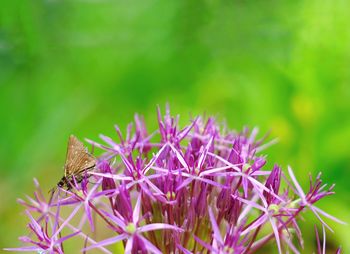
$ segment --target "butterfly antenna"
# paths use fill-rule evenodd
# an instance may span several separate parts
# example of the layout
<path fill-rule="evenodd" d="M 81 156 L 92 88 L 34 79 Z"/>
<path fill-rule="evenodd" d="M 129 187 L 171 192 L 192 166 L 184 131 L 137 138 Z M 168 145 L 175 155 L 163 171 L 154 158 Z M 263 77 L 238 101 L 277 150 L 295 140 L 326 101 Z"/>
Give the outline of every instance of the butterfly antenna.
<path fill-rule="evenodd" d="M 53 199 L 55 193 L 57 189 L 57 186 L 53 187 L 53 188 L 49 190 L 50 197 L 49 198 L 48 205 L 50 206 Z"/>
<path fill-rule="evenodd" d="M 52 188 L 47 192 L 50 194 L 51 194 L 51 199 L 53 195 L 57 188 L 57 186 L 56 186 Z"/>

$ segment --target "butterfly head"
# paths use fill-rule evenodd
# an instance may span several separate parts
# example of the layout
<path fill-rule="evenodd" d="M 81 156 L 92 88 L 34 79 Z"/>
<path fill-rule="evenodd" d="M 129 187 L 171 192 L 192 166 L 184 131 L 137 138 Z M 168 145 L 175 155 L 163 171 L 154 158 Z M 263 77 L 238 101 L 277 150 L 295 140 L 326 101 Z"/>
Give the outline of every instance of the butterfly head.
<path fill-rule="evenodd" d="M 65 182 L 63 178 L 58 182 L 57 186 L 59 187 L 63 187 L 65 184 Z"/>

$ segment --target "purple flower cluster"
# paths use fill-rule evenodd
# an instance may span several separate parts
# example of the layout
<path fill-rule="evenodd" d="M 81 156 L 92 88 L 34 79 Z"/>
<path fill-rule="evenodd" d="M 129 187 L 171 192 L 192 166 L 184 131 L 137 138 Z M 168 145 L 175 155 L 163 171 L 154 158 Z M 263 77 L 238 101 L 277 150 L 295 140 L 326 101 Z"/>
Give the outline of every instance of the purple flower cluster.
<path fill-rule="evenodd" d="M 179 118 L 171 116 L 168 108 L 163 118 L 158 108 L 158 129 L 149 135 L 142 118 L 136 115 L 134 124 L 129 124 L 125 138 L 118 127 L 115 129 L 120 141 L 101 135 L 101 143 L 88 140 L 93 146 L 100 148 L 105 152 L 99 157 L 95 170 L 86 173 L 81 183 L 75 181 L 71 190 L 59 188 L 48 201 L 40 190 L 39 183 L 35 181 L 37 189 L 33 198 L 28 196 L 27 201 L 19 200 L 26 208 L 31 234 L 20 238 L 27 246 L 6 250 L 15 251 L 36 251 L 40 253 L 64 253 L 64 242 L 69 239 L 81 239 L 83 252 L 98 248 L 102 253 L 111 253 L 117 242 L 123 243 L 125 253 L 253 253 L 263 247 L 270 245 L 280 253 L 299 253 L 303 246 L 302 235 L 298 223 L 302 211 L 311 210 L 319 220 L 322 227 L 331 230 L 324 218 L 343 223 L 315 206 L 316 202 L 326 196 L 333 194 L 333 185 L 329 188 L 322 184 L 319 176 L 313 181 L 310 177 L 310 189 L 305 193 L 300 186 L 291 168 L 288 166 L 288 177 L 277 164 L 271 170 L 265 169 L 266 157 L 260 153 L 271 143 L 264 143 L 266 137 L 256 140 L 258 132 L 256 128 L 251 131 L 245 129 L 241 132 L 232 131 L 217 123 L 214 118 L 197 117 L 191 120 L 189 125 L 181 129 L 178 124 Z M 325 246 L 321 247 L 317 232 L 318 253 L 324 253 Z"/>

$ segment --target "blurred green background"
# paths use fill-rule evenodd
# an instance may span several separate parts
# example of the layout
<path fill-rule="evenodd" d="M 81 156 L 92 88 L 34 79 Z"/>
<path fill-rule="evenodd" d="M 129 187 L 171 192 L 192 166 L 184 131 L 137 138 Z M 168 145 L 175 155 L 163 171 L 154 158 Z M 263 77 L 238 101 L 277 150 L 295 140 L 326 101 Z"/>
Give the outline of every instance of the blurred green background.
<path fill-rule="evenodd" d="M 16 198 L 33 192 L 32 178 L 37 176 L 45 191 L 55 185 L 62 174 L 68 136 L 73 133 L 80 138 L 98 139 L 98 134 L 103 133 L 115 137 L 113 125 L 117 123 L 123 130 L 136 112 L 143 115 L 151 130 L 156 127 L 156 104 L 163 106 L 169 101 L 173 113 L 181 115 L 182 123 L 187 123 L 190 113 L 214 114 L 221 120 L 226 119 L 231 128 L 240 129 L 244 126 L 259 126 L 262 133 L 271 130 L 271 137 L 279 137 L 280 142 L 268 150 L 269 167 L 277 162 L 285 169 L 289 163 L 307 189 L 307 174 L 322 171 L 324 182 L 335 183 L 337 195 L 318 204 L 334 215 L 350 223 L 350 144 L 350 14 L 350 2 L 342 0 L 241 1 L 174 1 L 52 0 L 30 1 L 12 0 L 0 2 L 0 219 L 0 248 L 18 246 L 17 236 L 25 234 L 26 217 L 21 216 L 23 209 L 16 202 Z M 334 225 L 335 234 L 328 233 L 331 246 L 343 245 L 344 253 L 350 253 L 350 227 Z M 306 223 L 306 253 L 311 253 L 314 233 Z"/>

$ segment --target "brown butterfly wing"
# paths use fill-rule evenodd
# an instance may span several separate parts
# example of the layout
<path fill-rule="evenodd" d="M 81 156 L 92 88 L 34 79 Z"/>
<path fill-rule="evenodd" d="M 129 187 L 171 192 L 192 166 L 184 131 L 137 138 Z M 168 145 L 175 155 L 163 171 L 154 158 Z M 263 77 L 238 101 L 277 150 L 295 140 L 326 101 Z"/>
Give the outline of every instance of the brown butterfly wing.
<path fill-rule="evenodd" d="M 91 169 L 96 165 L 96 160 L 92 155 L 88 153 L 87 149 L 84 146 L 82 142 L 77 139 L 73 134 L 69 138 L 67 150 L 66 160 L 64 170 L 65 168 L 65 173 L 64 171 L 65 176 L 74 175 L 76 175 L 81 173 L 86 170 Z"/>

